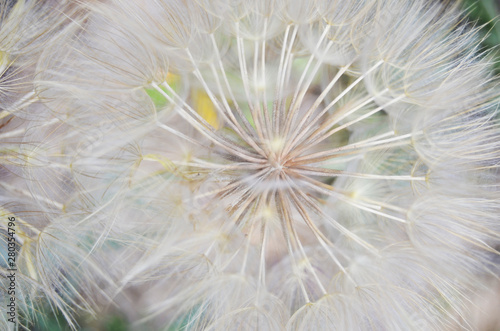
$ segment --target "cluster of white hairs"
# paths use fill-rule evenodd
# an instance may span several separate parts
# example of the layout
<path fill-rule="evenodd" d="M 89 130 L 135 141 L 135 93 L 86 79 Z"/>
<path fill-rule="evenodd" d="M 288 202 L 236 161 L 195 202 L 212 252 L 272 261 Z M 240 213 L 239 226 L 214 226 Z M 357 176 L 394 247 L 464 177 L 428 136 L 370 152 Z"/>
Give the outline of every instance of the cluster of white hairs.
<path fill-rule="evenodd" d="M 136 329 L 235 330 L 439 330 L 476 329 L 471 320 L 476 295 L 488 292 L 488 280 L 499 276 L 500 212 L 500 87 L 492 73 L 491 57 L 480 45 L 479 28 L 467 22 L 458 2 L 421 0 L 0 0 L 0 282 L 0 329 L 38 325 L 47 307 L 65 316 L 72 328 L 79 328 L 74 316 L 92 314 L 110 306 L 124 313 Z M 16 289 L 17 325 L 8 322 L 7 217 L 16 217 L 17 268 Z"/>

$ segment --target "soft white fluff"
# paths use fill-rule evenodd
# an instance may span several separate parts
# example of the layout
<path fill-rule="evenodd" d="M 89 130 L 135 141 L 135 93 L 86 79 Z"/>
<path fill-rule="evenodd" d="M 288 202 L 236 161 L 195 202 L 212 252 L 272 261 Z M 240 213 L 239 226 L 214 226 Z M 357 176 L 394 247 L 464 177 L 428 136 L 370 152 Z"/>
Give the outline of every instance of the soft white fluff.
<path fill-rule="evenodd" d="M 125 311 L 137 327 L 209 330 L 444 330 L 455 327 L 475 329 L 469 322 L 472 300 L 484 277 L 498 275 L 500 136 L 497 79 L 491 76 L 490 58 L 480 49 L 477 28 L 465 22 L 458 6 L 444 1 L 341 1 L 112 0 L 65 3 L 39 36 L 20 23 L 14 39 L 0 39 L 9 65 L 22 71 L 2 78 L 0 90 L 14 88 L 19 77 L 25 82 L 1 113 L 1 214 L 19 216 L 26 232 L 19 256 L 23 293 L 18 299 L 24 306 L 19 312 L 29 321 L 32 307 L 47 301 L 72 321 L 72 314 L 97 310 L 105 299 Z M 7 13 L 7 1 L 3 1 L 1 37 L 15 23 L 36 16 L 35 22 L 46 22 L 40 10 L 54 8 L 55 0 L 39 6 L 23 0 Z"/>

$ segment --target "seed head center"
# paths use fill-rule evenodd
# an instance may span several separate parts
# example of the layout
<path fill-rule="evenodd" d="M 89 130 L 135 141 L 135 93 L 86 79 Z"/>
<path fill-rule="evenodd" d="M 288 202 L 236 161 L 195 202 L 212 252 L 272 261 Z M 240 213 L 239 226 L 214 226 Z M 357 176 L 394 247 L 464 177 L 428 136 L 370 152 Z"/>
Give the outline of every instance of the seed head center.
<path fill-rule="evenodd" d="M 270 155 L 268 159 L 270 167 L 275 171 L 281 172 L 283 168 L 283 165 L 279 157 L 274 156 L 276 155 Z"/>

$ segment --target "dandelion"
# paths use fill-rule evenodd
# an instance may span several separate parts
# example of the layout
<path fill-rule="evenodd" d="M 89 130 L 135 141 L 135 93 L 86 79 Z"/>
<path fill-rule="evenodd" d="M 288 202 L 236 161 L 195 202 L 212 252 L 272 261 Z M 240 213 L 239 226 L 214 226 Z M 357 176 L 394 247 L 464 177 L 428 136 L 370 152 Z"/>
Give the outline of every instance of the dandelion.
<path fill-rule="evenodd" d="M 67 319 L 70 326 L 76 329 L 72 316 L 73 310 L 92 311 L 101 297 L 107 297 L 96 285 L 106 288 L 110 283 L 109 277 L 102 272 L 97 258 L 89 257 L 88 243 L 89 227 L 74 225 L 82 218 L 64 206 L 77 192 L 71 188 L 69 169 L 65 167 L 67 156 L 59 149 L 68 132 L 68 127 L 53 117 L 38 97 L 33 82 L 37 72 L 36 64 L 44 48 L 56 41 L 70 21 L 81 16 L 81 9 L 70 4 L 58 3 L 59 8 L 54 10 L 55 1 L 0 1 L 0 97 L 1 101 L 0 124 L 0 202 L 0 239 L 1 309 L 0 326 L 1 330 L 25 329 L 41 323 L 39 312 L 49 305 Z"/>
<path fill-rule="evenodd" d="M 418 330 L 473 329 L 471 304 L 475 292 L 485 289 L 484 279 L 498 275 L 499 214 L 498 163 L 500 159 L 497 79 L 491 75 L 491 58 L 480 46 L 479 28 L 467 23 L 457 3 L 423 1 L 331 1 L 112 0 L 71 4 L 71 22 L 63 20 L 40 53 L 29 50 L 35 60 L 28 82 L 30 103 L 21 110 L 6 105 L 4 137 L 22 136 L 25 142 L 14 141 L 2 164 L 23 172 L 16 184 L 8 184 L 3 203 L 22 184 L 27 186 L 21 202 L 36 205 L 47 222 L 38 226 L 34 217 L 24 222 L 38 234 L 50 236 L 54 267 L 64 278 L 44 274 L 44 256 L 33 257 L 26 264 L 26 278 L 45 281 L 39 292 L 56 284 L 67 293 L 46 298 L 70 318 L 75 307 L 91 312 L 107 296 L 139 326 L 196 330 L 319 330 Z M 51 231 L 67 233 L 70 243 Z M 11 129 L 11 117 L 21 128 Z M 34 300 L 35 290 L 22 300 Z M 16 79 L 6 78 L 7 87 Z M 15 208 L 3 208 L 17 215 Z M 39 249 L 43 241 L 32 242 Z"/>

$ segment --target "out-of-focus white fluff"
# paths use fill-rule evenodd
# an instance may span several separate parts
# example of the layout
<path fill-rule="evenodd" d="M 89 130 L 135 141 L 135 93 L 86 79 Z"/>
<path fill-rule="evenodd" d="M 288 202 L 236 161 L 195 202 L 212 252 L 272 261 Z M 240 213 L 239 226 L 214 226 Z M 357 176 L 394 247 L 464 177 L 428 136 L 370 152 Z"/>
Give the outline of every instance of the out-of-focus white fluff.
<path fill-rule="evenodd" d="M 2 227 L 10 214 L 18 218 L 24 236 L 19 249 L 20 290 L 18 311 L 27 327 L 37 323 L 33 310 L 47 303 L 73 321 L 73 313 L 92 313 L 110 301 L 140 327 L 203 330 L 419 330 L 474 329 L 471 301 L 487 277 L 499 276 L 500 202 L 499 180 L 500 136 L 497 78 L 492 77 L 488 54 L 479 47 L 478 29 L 465 21 L 458 5 L 444 1 L 331 1 L 121 0 L 68 2 L 19 0 L 14 6 L 0 0 L 2 22 L 0 32 L 2 110 L 0 114 Z M 1 324 L 8 326 L 3 304 Z M 37 34 L 27 20 L 39 27 Z"/>

